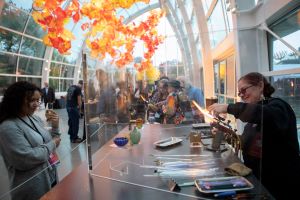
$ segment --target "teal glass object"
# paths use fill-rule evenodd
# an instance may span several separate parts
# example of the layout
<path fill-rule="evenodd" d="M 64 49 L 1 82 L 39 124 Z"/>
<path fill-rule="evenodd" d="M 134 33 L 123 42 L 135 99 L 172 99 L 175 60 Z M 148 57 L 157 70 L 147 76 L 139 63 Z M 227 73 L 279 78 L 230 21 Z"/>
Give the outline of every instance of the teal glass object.
<path fill-rule="evenodd" d="M 139 130 L 138 131 L 137 127 L 134 127 L 133 131 L 130 133 L 130 138 L 131 144 L 138 144 L 141 138 L 141 134 Z"/>

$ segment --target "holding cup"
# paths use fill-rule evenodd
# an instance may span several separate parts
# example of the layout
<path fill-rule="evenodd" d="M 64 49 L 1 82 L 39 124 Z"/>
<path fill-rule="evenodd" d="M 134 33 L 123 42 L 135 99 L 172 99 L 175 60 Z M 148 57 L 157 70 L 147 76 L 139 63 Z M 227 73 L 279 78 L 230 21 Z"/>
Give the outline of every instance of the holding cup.
<path fill-rule="evenodd" d="M 51 110 L 46 110 L 46 113 L 45 114 L 47 122 L 49 123 L 52 129 L 52 132 L 57 133 L 59 132 L 59 119 L 58 115 L 55 111 Z"/>

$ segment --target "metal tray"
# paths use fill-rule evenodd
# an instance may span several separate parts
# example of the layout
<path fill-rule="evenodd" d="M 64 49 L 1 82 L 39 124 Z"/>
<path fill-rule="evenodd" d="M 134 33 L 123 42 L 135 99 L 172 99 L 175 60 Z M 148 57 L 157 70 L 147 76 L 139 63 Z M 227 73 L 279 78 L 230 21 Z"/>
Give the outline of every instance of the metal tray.
<path fill-rule="evenodd" d="M 166 139 L 160 140 L 155 142 L 154 145 L 158 147 L 166 147 L 177 144 L 183 141 L 183 139 L 176 137 L 171 137 Z"/>

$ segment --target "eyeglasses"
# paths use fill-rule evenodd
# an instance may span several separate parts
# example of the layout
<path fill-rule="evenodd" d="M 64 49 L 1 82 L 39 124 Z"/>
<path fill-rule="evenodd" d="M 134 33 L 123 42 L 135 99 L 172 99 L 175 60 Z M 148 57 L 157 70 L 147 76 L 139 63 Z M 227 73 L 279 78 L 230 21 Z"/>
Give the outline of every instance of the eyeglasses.
<path fill-rule="evenodd" d="M 249 86 L 248 86 L 244 88 L 242 88 L 242 89 L 238 91 L 238 96 L 244 95 L 246 93 L 247 89 L 248 89 L 254 86 L 255 85 L 251 85 Z"/>

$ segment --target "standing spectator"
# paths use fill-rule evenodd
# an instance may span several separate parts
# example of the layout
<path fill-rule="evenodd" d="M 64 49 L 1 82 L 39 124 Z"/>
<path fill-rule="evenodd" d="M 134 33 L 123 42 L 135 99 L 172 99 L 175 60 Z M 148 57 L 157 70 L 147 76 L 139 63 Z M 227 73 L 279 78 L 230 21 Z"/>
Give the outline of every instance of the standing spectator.
<path fill-rule="evenodd" d="M 190 101 L 194 100 L 196 103 L 202 107 L 204 107 L 204 98 L 203 91 L 199 88 L 195 87 L 188 81 L 182 78 L 178 78 L 179 82 L 180 80 L 181 87 L 185 89 L 186 94 L 189 98 Z"/>
<path fill-rule="evenodd" d="M 205 105 L 204 102 L 204 97 L 203 92 L 202 90 L 198 88 L 193 86 L 190 82 L 191 81 L 184 79 L 186 78 L 179 77 L 178 79 L 180 82 L 182 88 L 184 88 L 184 92 L 187 96 L 189 100 L 192 110 L 193 119 L 194 123 L 204 123 L 205 121 L 204 115 L 190 102 L 194 101 L 200 106 L 201 106 L 203 109 Z"/>
<path fill-rule="evenodd" d="M 35 110 L 39 107 L 41 95 L 38 87 L 28 82 L 22 81 L 15 83 L 8 87 L 1 102 L 0 107 L 0 151 L 7 169 L 10 182 L 8 183 L 11 189 L 11 196 L 13 200 L 27 200 L 38 199 L 52 188 L 58 182 L 57 175 L 56 164 L 59 159 L 53 159 L 53 155 L 56 155 L 55 151 L 59 144 L 61 139 L 57 136 L 57 129 L 52 129 L 53 136 L 44 128 L 44 124 L 40 118 L 34 114 Z M 58 115 L 53 111 L 46 118 L 57 127 L 59 122 Z"/>
<path fill-rule="evenodd" d="M 67 92 L 67 96 L 66 98 L 67 102 L 66 103 L 66 107 L 68 114 L 68 123 L 69 127 L 68 134 L 70 135 L 70 139 L 72 143 L 79 143 L 83 140 L 82 139 L 78 137 L 79 125 L 80 114 L 80 110 L 82 105 L 82 94 L 81 90 L 83 85 L 83 81 L 81 79 L 78 83 L 78 85 L 74 85 L 70 86 Z"/>
<path fill-rule="evenodd" d="M 47 104 L 52 104 L 50 105 L 52 106 L 48 105 L 49 110 L 50 109 L 54 108 L 53 107 L 53 105 L 55 101 L 55 90 L 53 88 L 49 87 L 48 82 L 44 82 L 44 88 L 42 90 L 42 101 L 44 102 L 45 108 L 47 108 Z"/>

